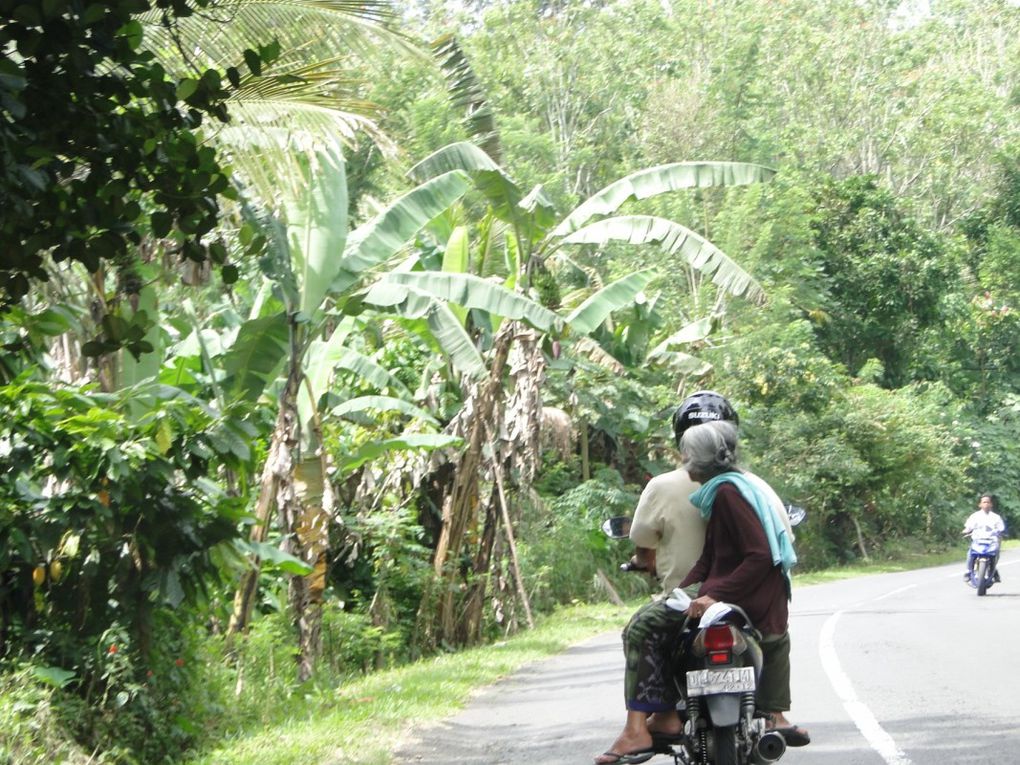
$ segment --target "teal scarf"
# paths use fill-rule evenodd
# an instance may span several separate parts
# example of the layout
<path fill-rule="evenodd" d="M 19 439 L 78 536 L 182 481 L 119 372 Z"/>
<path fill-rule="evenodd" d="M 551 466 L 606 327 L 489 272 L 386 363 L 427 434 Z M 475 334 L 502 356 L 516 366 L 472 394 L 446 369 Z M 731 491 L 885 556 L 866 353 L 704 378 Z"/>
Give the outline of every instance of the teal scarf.
<path fill-rule="evenodd" d="M 785 526 L 777 516 L 767 495 L 744 475 L 738 472 L 733 471 L 720 474 L 706 482 L 690 496 L 690 500 L 700 511 L 702 518 L 706 520 L 710 518 L 717 490 L 720 484 L 726 482 L 734 484 L 744 498 L 751 506 L 762 524 L 770 549 L 774 565 L 781 565 L 783 573 L 786 579 L 789 593 L 791 584 L 790 571 L 798 561 Z"/>

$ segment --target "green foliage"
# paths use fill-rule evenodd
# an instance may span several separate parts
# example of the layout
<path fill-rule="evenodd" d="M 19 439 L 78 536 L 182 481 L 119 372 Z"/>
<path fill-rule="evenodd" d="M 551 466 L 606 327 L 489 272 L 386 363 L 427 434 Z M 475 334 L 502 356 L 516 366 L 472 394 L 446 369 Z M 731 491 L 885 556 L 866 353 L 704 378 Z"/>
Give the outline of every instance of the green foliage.
<path fill-rule="evenodd" d="M 71 739 L 53 707 L 56 691 L 37 677 L 32 666 L 28 665 L 0 675 L 0 761 L 22 765 L 47 765 L 58 762 L 68 765 L 86 765 L 90 763 L 103 763 L 111 761 L 104 756 L 97 760 L 89 756 L 89 752 Z"/>
<path fill-rule="evenodd" d="M 115 629 L 141 663 L 157 651 L 154 617 L 161 608 L 196 607 L 221 569 L 215 553 L 236 537 L 243 506 L 210 479 L 221 466 L 241 466 L 250 459 L 245 432 L 227 418 L 216 418 L 190 401 L 159 389 L 126 391 L 123 398 L 22 381 L 0 388 L 0 443 L 5 469 L 0 475 L 0 599 L 7 656 L 28 655 L 75 673 L 74 687 L 86 698 L 112 691 L 116 683 L 100 653 L 119 641 L 108 636 Z M 135 419 L 125 413 L 128 401 L 143 407 L 145 414 Z"/>
<path fill-rule="evenodd" d="M 29 291 L 29 279 L 46 279 L 45 254 L 50 252 L 54 261 L 75 260 L 95 272 L 103 262 L 130 269 L 131 254 L 146 234 L 174 239 L 174 250 L 186 259 L 224 261 L 223 246 L 210 247 L 204 237 L 215 227 L 219 212 L 217 197 L 229 193 L 229 177 L 219 164 L 214 151 L 195 136 L 206 115 L 225 122 L 228 89 L 218 71 L 195 71 L 179 81 L 168 74 L 144 46 L 143 29 L 136 15 L 156 8 L 168 25 L 208 5 L 208 1 L 132 0 L 86 5 L 68 0 L 42 3 L 5 3 L 0 33 L 0 98 L 5 116 L 0 134 L 0 207 L 5 211 L 0 228 L 6 250 L 0 272 L 0 287 L 5 301 L 17 300 Z"/>
<path fill-rule="evenodd" d="M 424 533 L 415 508 L 401 504 L 399 497 L 388 491 L 381 499 L 382 505 L 377 511 L 354 519 L 344 533 L 344 546 L 349 554 L 346 562 L 336 566 L 332 572 L 332 592 L 344 613 L 336 615 L 334 655 L 327 659 L 337 673 L 357 671 L 399 663 L 410 656 L 421 597 L 431 574 L 430 551 L 424 544 Z M 353 630 L 358 636 L 348 635 Z"/>
<path fill-rule="evenodd" d="M 195 726 L 192 743 L 208 749 L 247 731 L 259 730 L 313 717 L 332 705 L 344 686 L 377 666 L 377 656 L 393 654 L 399 636 L 373 625 L 368 615 L 327 606 L 323 615 L 323 657 L 312 680 L 302 683 L 295 679 L 294 666 L 297 660 L 292 617 L 284 612 L 272 612 L 260 615 L 253 620 L 249 632 L 227 644 L 222 635 L 208 635 L 196 641 L 193 661 L 197 669 L 193 677 L 201 682 L 182 690 L 198 704 L 197 708 L 183 713 Z"/>
<path fill-rule="evenodd" d="M 601 468 L 592 478 L 556 496 L 548 497 L 528 510 L 521 522 L 518 545 L 521 566 L 533 608 L 547 612 L 557 605 L 574 601 L 604 598 L 598 571 L 608 576 L 617 590 L 628 596 L 646 590 L 647 584 L 638 577 L 619 576 L 619 563 L 629 555 L 620 544 L 606 538 L 601 529 L 602 521 L 611 516 L 632 514 L 637 501 L 637 494 L 624 483 L 619 473 L 609 468 Z"/>
<path fill-rule="evenodd" d="M 379 723 L 380 710 L 348 678 L 408 658 L 439 524 L 441 470 L 422 487 L 406 476 L 408 446 L 430 448 L 464 401 L 463 377 L 482 373 L 501 284 L 575 321 L 542 345 L 550 358 L 541 403 L 561 406 L 588 437 L 590 463 L 614 467 L 579 487 L 580 458 L 545 463 L 536 484 L 543 500 L 514 506 L 524 581 L 539 613 L 576 598 L 602 598 L 594 581 L 600 568 L 622 592 L 644 587 L 642 578 L 615 574 L 630 545 L 606 540 L 597 529 L 606 515 L 632 513 L 637 484 L 671 455 L 668 416 L 679 395 L 697 386 L 720 388 L 739 407 L 749 466 L 811 512 L 797 539 L 806 567 L 948 545 L 980 490 L 998 493 L 1010 526 L 1020 522 L 1020 456 L 1016 442 L 1020 336 L 1016 140 L 1020 18 L 1006 1 L 939 3 L 904 27 L 889 2 L 822 0 L 717 4 L 709 15 L 690 3 L 491 2 L 462 27 L 445 63 L 464 102 L 449 104 L 438 66 L 392 59 L 388 78 L 353 70 L 347 51 L 363 47 L 326 34 L 345 76 L 308 65 L 307 19 L 358 12 L 348 3 L 241 5 L 224 46 L 219 23 L 202 33 L 204 1 L 138 0 L 90 7 L 60 2 L 9 4 L 0 74 L 3 231 L 11 245 L 2 265 L 8 296 L 21 295 L 49 266 L 42 253 L 113 271 L 84 298 L 64 272 L 8 312 L 0 334 L 0 602 L 8 664 L 35 651 L 28 688 L 0 696 L 0 742 L 30 762 L 99 750 L 93 761 L 160 762 L 185 750 L 268 730 L 261 749 L 300 762 L 313 750 L 279 734 L 306 720 L 322 747 L 336 747 L 334 709 Z M 270 431 L 286 358 L 296 347 L 319 407 L 342 522 L 331 525 L 323 661 L 311 683 L 296 684 L 294 632 L 280 568 L 262 572 L 260 614 L 233 654 L 204 630 L 223 615 L 204 603 L 249 499 L 251 470 L 268 451 L 251 428 L 204 410 L 198 401 L 133 393 L 134 401 L 48 385 L 60 333 L 90 334 L 86 353 L 160 348 L 146 329 L 173 343 L 161 379 L 204 401 L 246 399 L 246 421 Z M 393 108 L 380 122 L 395 140 L 396 162 L 365 141 L 331 168 L 354 178 L 350 200 L 334 185 L 332 203 L 366 224 L 338 248 L 323 239 L 315 262 L 289 261 L 281 221 L 256 234 L 250 213 L 233 252 L 265 255 L 224 269 L 230 299 L 179 295 L 155 266 L 161 256 L 225 259 L 209 227 L 227 177 L 194 131 L 222 111 L 225 83 L 286 98 L 301 89 L 367 90 Z M 778 170 L 774 183 L 733 194 L 719 188 L 645 199 L 644 180 L 669 189 L 661 168 L 606 188 L 631 168 L 713 158 L 760 163 Z M 637 200 L 649 215 L 683 220 L 733 257 L 723 271 L 763 286 L 769 305 L 735 301 L 686 264 L 715 250 L 671 247 L 686 232 L 630 215 Z M 246 61 L 220 78 L 192 70 L 166 75 L 142 49 L 151 39 L 124 15 L 148 8 L 158 40 L 201 39 L 204 53 Z M 604 212 L 629 216 L 590 228 L 569 245 L 553 235 L 553 209 L 568 210 L 600 189 Z M 475 182 L 475 195 L 460 171 L 404 196 L 407 159 L 436 153 Z M 406 310 L 366 308 L 362 286 L 381 275 Z M 491 132 L 500 127 L 500 167 L 478 149 L 450 142 Z M 506 312 L 560 330 L 541 306 L 508 302 Z M 238 38 L 270 27 L 282 42 L 241 53 Z M 162 237 L 150 268 L 135 263 L 135 244 Z M 273 80 L 263 64 L 279 55 L 300 82 Z M 58 59 L 57 46 L 86 32 L 95 45 Z M 481 584 L 465 554 L 452 586 Z M 323 101 L 285 124 L 312 127 Z M 266 158 L 258 150 L 235 164 L 242 176 Z M 157 299 L 127 309 L 143 286 Z M 469 304 L 441 312 L 436 296 Z M 86 299 L 106 306 L 88 323 Z M 483 617 L 496 633 L 491 599 Z"/>
<path fill-rule="evenodd" d="M 979 415 L 986 415 L 994 410 L 1003 397 L 1020 391 L 1020 362 L 1015 351 L 1020 343 L 1020 312 L 1016 308 L 1016 294 L 1012 290 L 994 294 L 987 291 L 968 298 L 967 293 L 957 293 L 947 298 L 947 330 L 930 338 L 928 343 L 929 365 L 937 368 L 938 376 L 960 396 L 969 398 L 972 409 Z"/>
<path fill-rule="evenodd" d="M 891 388 L 911 380 L 912 363 L 920 331 L 940 321 L 939 304 L 950 272 L 941 241 L 906 215 L 899 207 L 892 193 L 880 188 L 874 179 L 857 177 L 841 182 L 826 182 L 817 190 L 813 225 L 814 237 L 829 294 L 815 328 L 822 348 L 832 359 L 843 363 L 851 374 L 856 374 L 865 360 L 873 356 L 883 362 L 885 369 L 884 383 Z"/>
<path fill-rule="evenodd" d="M 669 428 L 669 413 L 675 404 L 675 393 L 662 384 L 662 374 L 652 370 L 630 369 L 627 374 L 620 374 L 619 368 L 608 368 L 580 359 L 568 374 L 550 373 L 546 387 L 545 400 L 567 409 L 577 427 L 588 427 L 592 462 L 612 466 L 623 475 L 627 483 L 637 483 L 646 475 L 660 472 L 664 444 L 669 450 L 672 437 Z"/>
<path fill-rule="evenodd" d="M 849 381 L 844 370 L 818 350 L 810 324 L 802 319 L 784 325 L 770 322 L 759 328 L 745 333 L 733 347 L 721 355 L 721 371 L 727 378 L 725 389 L 728 395 L 757 407 L 768 408 L 778 407 L 803 413 L 824 412 Z"/>
<path fill-rule="evenodd" d="M 46 345 L 52 338 L 73 330 L 80 324 L 76 311 L 69 307 L 57 305 L 36 311 L 27 310 L 20 306 L 11 306 L 0 323 L 0 384 L 9 383 L 23 373 L 42 378 L 48 370 L 49 365 L 46 356 Z"/>
<path fill-rule="evenodd" d="M 202 742 L 204 725 L 222 713 L 223 706 L 206 682 L 208 675 L 195 629 L 171 612 L 157 613 L 155 644 L 144 658 L 125 629 L 115 624 L 96 640 L 94 650 L 82 657 L 82 668 L 97 680 L 85 696 L 75 689 L 76 675 L 39 663 L 39 657 L 23 662 L 9 662 L 0 678 L 0 753 L 16 763 L 66 762 L 74 765 L 92 762 L 134 765 L 177 762 L 181 753 Z"/>
<path fill-rule="evenodd" d="M 224 673 L 213 682 L 224 689 L 227 697 L 241 705 L 253 704 L 251 716 L 230 718 L 237 726 L 210 728 L 210 746 L 205 752 L 187 757 L 185 761 L 197 765 L 260 765 L 269 761 L 278 765 L 306 765 L 313 762 L 351 763 L 381 765 L 392 761 L 392 750 L 406 731 L 447 718 L 451 709 L 462 706 L 476 689 L 508 676 L 525 664 L 556 654 L 574 643 L 623 624 L 632 608 L 602 606 L 579 606 L 538 622 L 537 629 L 503 639 L 497 644 L 466 650 L 340 682 L 338 678 L 322 677 L 315 682 L 293 687 L 290 695 L 266 694 L 259 699 L 243 682 L 238 686 L 236 673 L 223 664 Z"/>
<path fill-rule="evenodd" d="M 222 705 L 206 685 L 199 638 L 193 621 L 195 614 L 164 611 L 155 613 L 153 642 L 145 652 L 140 649 L 127 629 L 115 624 L 100 636 L 93 652 L 83 661 L 84 671 L 96 679 L 93 693 L 84 697 L 67 692 L 55 699 L 64 726 L 91 751 L 102 751 L 110 761 L 124 764 L 171 763 L 177 761 L 180 753 L 203 742 L 203 726 L 209 718 L 221 711 Z"/>
<path fill-rule="evenodd" d="M 1015 538 L 1020 524 L 1020 445 L 1016 436 L 1017 429 L 1020 424 L 1020 398 L 1008 395 L 1000 406 L 983 418 L 971 421 L 968 427 L 961 423 L 963 445 L 970 448 L 973 461 L 971 472 L 973 490 L 971 505 L 976 506 L 976 500 L 980 493 L 992 493 L 998 497 L 999 511 L 1006 521 L 1008 533 Z M 962 521 L 971 511 L 967 504 L 957 507 L 957 518 Z"/>
<path fill-rule="evenodd" d="M 953 420 L 953 402 L 946 392 L 938 388 L 903 388 L 892 392 L 871 384 L 855 384 L 838 392 L 824 409 L 815 411 L 775 405 L 743 412 L 752 468 L 768 479 L 784 498 L 807 507 L 810 514 L 806 526 L 797 529 L 798 547 L 805 568 L 820 567 L 873 554 L 897 553 L 912 537 L 925 549 L 934 549 L 955 537 L 960 506 L 965 506 L 970 484 L 967 475 L 968 458 L 962 456 L 961 435 Z"/>

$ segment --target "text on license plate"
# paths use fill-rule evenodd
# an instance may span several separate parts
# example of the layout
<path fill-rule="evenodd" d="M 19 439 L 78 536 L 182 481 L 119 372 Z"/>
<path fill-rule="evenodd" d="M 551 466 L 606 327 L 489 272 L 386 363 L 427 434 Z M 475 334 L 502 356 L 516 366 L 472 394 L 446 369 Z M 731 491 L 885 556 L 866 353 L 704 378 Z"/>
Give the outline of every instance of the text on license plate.
<path fill-rule="evenodd" d="M 695 670 L 687 672 L 687 688 L 689 696 L 700 696 L 721 693 L 737 693 L 755 690 L 754 667 L 735 667 L 737 668 Z"/>

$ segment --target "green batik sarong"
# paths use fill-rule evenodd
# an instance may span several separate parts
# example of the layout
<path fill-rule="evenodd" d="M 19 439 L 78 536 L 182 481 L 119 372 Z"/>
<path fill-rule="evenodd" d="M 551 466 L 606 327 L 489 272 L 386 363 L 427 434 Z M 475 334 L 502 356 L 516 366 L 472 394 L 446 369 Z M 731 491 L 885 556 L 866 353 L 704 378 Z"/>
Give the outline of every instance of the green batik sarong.
<path fill-rule="evenodd" d="M 672 677 L 679 645 L 679 639 L 685 619 L 684 613 L 665 606 L 665 600 L 647 604 L 637 611 L 623 631 L 624 650 L 626 662 L 624 688 L 626 706 L 628 710 L 650 712 L 673 710 L 680 695 Z"/>

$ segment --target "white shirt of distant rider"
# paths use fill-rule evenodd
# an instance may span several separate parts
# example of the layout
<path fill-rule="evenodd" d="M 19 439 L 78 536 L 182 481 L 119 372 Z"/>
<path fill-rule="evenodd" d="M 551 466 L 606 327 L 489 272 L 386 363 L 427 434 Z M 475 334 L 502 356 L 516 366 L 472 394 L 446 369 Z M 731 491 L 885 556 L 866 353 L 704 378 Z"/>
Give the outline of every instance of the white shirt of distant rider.
<path fill-rule="evenodd" d="M 979 538 L 992 536 L 1005 531 L 1005 524 L 1001 517 L 997 513 L 990 511 L 978 510 L 971 514 L 965 522 L 964 529 L 965 534 L 973 534 Z"/>

